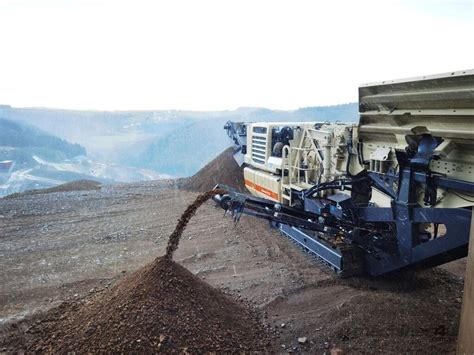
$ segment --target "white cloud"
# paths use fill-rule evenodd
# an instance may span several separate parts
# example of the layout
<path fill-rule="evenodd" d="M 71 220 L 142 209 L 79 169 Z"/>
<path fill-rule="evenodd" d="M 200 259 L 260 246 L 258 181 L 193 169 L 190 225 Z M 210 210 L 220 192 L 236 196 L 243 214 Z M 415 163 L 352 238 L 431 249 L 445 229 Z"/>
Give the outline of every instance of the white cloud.
<path fill-rule="evenodd" d="M 304 106 L 332 104 L 357 100 L 357 85 L 366 82 L 436 73 L 474 67 L 474 47 L 471 43 L 474 26 L 473 1 L 274 1 L 175 0 L 171 1 L 70 1 L 0 0 L 0 102 L 17 106 L 46 106 L 87 109 L 230 109 L 240 106 L 261 106 L 286 109 Z"/>

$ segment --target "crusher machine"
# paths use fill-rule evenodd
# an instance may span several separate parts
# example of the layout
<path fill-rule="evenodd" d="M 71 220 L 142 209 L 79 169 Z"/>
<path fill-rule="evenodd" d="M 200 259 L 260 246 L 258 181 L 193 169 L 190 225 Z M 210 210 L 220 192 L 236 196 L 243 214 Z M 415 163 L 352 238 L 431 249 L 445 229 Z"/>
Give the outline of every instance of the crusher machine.
<path fill-rule="evenodd" d="M 228 194 L 215 196 L 214 200 L 224 209 L 231 212 L 236 221 L 244 214 L 268 220 L 285 235 L 322 260 L 342 275 L 367 274 L 376 276 L 407 267 L 439 265 L 467 255 L 472 208 L 474 204 L 474 70 L 368 84 L 359 87 L 359 123 L 299 122 L 228 122 L 224 127 L 234 144 L 234 156 L 243 169 L 246 187 L 251 195 L 236 192 L 226 186 Z M 357 121 L 352 117 L 348 117 L 346 122 Z"/>

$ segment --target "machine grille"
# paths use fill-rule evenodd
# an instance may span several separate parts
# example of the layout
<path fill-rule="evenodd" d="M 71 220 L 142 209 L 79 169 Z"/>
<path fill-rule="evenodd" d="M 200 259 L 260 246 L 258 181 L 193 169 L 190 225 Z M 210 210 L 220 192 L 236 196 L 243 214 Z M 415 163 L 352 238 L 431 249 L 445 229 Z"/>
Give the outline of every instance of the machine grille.
<path fill-rule="evenodd" d="M 266 159 L 267 141 L 266 137 L 264 136 L 253 136 L 252 139 L 252 160 L 257 163 L 261 164 L 265 164 Z"/>

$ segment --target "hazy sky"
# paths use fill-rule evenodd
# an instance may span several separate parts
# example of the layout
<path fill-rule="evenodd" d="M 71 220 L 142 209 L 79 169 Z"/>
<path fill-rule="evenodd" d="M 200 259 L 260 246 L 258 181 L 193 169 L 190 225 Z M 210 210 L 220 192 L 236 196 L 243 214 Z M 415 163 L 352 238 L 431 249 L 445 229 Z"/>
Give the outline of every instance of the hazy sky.
<path fill-rule="evenodd" d="M 341 1 L 213 0 L 126 1 L 110 0 L 0 0 L 0 103 L 16 106 L 40 106 L 83 109 L 187 109 L 201 110 L 232 109 L 242 106 L 260 106 L 277 109 L 294 109 L 300 107 L 343 103 L 357 100 L 357 86 L 361 83 L 474 68 L 474 0 Z"/>

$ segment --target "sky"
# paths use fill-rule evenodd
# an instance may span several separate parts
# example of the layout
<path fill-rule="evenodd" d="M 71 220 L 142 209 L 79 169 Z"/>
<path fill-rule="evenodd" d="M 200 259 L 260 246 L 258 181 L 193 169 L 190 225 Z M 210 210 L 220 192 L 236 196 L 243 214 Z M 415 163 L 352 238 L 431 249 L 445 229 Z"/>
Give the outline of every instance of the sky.
<path fill-rule="evenodd" d="M 192 110 L 230 110 L 240 107 L 266 107 L 272 109 L 296 109 L 300 107 L 330 105 L 357 101 L 357 87 L 363 83 L 431 74 L 474 68 L 474 0 L 377 0 L 330 1 L 304 0 L 163 0 L 0 0 L 0 103 L 20 107 L 36 106 L 75 109 L 121 110 L 175 109 Z"/>

